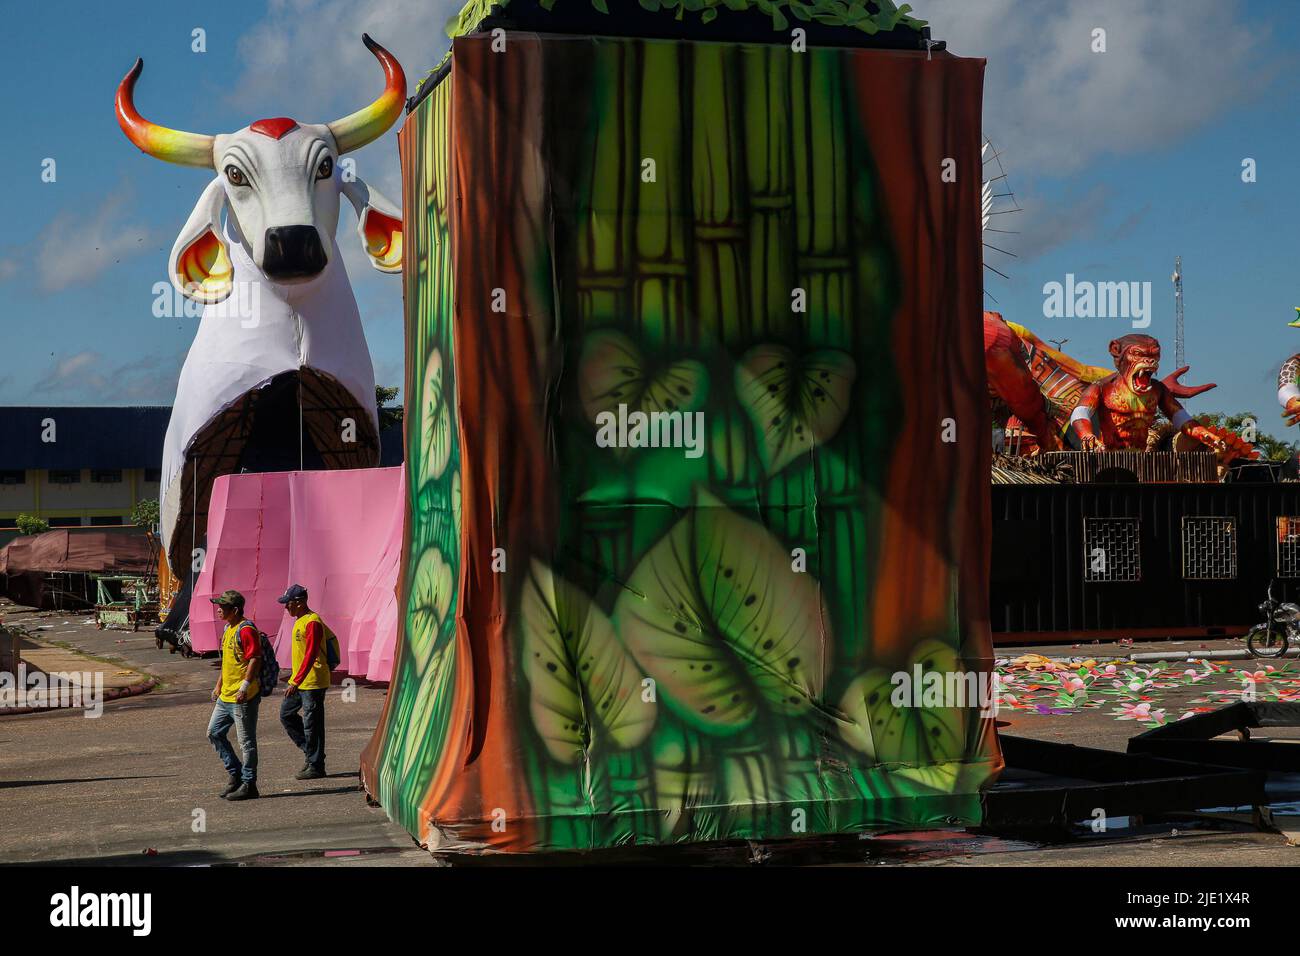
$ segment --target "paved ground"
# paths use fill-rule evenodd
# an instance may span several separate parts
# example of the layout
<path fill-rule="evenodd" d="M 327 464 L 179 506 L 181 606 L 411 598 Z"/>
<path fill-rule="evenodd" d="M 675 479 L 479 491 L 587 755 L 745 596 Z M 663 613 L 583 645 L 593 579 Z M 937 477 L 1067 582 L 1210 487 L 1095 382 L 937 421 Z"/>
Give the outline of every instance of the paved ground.
<path fill-rule="evenodd" d="M 304 783 L 292 779 L 303 761 L 278 724 L 279 694 L 265 703 L 259 721 L 259 800 L 230 805 L 217 797 L 227 777 L 204 732 L 213 707 L 208 695 L 215 681 L 215 660 L 187 659 L 155 649 L 153 634 L 94 629 L 83 614 L 33 614 L 8 608 L 5 620 L 31 629 L 39 644 L 84 652 L 104 660 L 106 673 L 128 669 L 149 674 L 161 682 L 149 693 L 106 703 L 101 718 L 89 719 L 78 710 L 0 717 L 0 863 L 43 861 L 93 861 L 97 863 L 218 863 L 265 855 L 273 862 L 356 860 L 348 856 L 321 856 L 328 851 L 362 851 L 370 862 L 425 864 L 433 861 L 377 808 L 368 807 L 358 781 L 359 756 L 377 722 L 385 690 L 359 685 L 355 703 L 344 703 L 337 686 L 327 700 L 328 778 Z M 56 653 L 40 652 L 48 662 L 66 663 Z M 82 657 L 82 670 L 96 666 Z"/>
<path fill-rule="evenodd" d="M 291 778 L 302 760 L 277 724 L 278 694 L 260 717 L 260 800 L 230 805 L 216 797 L 226 777 L 203 732 L 212 708 L 208 695 L 215 678 L 215 661 L 189 660 L 157 650 L 151 634 L 96 630 L 84 614 L 38 613 L 0 606 L 7 622 L 25 625 L 36 640 L 23 654 L 51 669 L 100 670 L 109 686 L 139 684 L 143 675 L 158 682 L 148 693 L 107 703 L 97 720 L 72 711 L 0 717 L 0 864 L 58 861 L 71 863 L 193 865 L 251 862 L 263 865 L 426 866 L 435 862 L 360 793 L 356 767 L 378 718 L 386 690 L 361 684 L 355 702 L 345 703 L 336 687 L 328 700 L 330 777 L 301 784 Z M 1300 851 L 1279 834 L 1255 832 L 1243 824 L 1211 831 L 1188 823 L 1149 827 L 1066 845 L 1041 845 L 955 831 L 841 842 L 820 852 L 815 846 L 764 848 L 757 853 L 775 863 L 1025 866 L 1068 865 L 1270 866 L 1300 863 Z M 1121 750 L 1140 726 L 1117 718 L 1109 707 L 1062 714 L 1003 710 L 1000 719 L 1009 733 Z M 1172 659 L 1177 652 L 1220 654 L 1238 642 L 1196 643 L 1000 649 L 999 657 L 1038 653 L 1105 658 L 1155 650 Z M 1203 686 L 1165 690 L 1162 705 L 1175 712 L 1206 692 Z M 717 856 L 727 862 L 744 863 L 754 852 L 739 846 Z"/>
<path fill-rule="evenodd" d="M 1248 659 L 1241 639 L 1016 647 L 998 647 L 995 656 L 1022 660 L 1036 655 L 1089 661 L 1085 675 L 1089 694 L 1058 707 L 1059 679 L 1023 666 L 1003 667 L 1004 689 L 1019 699 L 1013 704 L 1004 703 L 998 714 L 999 726 L 1006 733 L 1125 752 L 1129 738 L 1159 724 L 1171 723 L 1192 712 L 1211 710 L 1240 698 L 1248 687 L 1258 700 L 1300 700 L 1300 661 L 1293 657 L 1270 662 Z M 1137 663 L 1117 663 L 1115 674 L 1101 679 L 1097 675 L 1104 663 L 1137 657 Z M 1300 737 L 1300 728 L 1273 728 L 1268 734 L 1275 738 Z M 1132 693 L 1119 687 L 1136 674 L 1145 685 Z M 1141 702 L 1147 702 L 1146 717 L 1132 709 Z M 1199 660 L 1188 663 L 1188 654 Z"/>

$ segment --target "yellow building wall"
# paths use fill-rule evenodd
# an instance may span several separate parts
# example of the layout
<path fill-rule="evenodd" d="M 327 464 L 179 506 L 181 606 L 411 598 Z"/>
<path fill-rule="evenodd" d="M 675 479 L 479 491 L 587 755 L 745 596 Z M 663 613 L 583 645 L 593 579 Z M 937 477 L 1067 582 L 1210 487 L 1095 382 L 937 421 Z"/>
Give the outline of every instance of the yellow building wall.
<path fill-rule="evenodd" d="M 32 514 L 46 519 L 80 517 L 83 524 L 90 524 L 90 518 L 120 516 L 125 523 L 134 504 L 141 500 L 158 499 L 160 492 L 160 482 L 146 482 L 143 469 L 122 469 L 122 481 L 114 483 L 91 482 L 89 469 L 80 469 L 80 481 L 73 484 L 52 484 L 46 470 L 27 470 L 23 485 L 0 485 L 0 518 L 14 519 L 20 514 Z"/>

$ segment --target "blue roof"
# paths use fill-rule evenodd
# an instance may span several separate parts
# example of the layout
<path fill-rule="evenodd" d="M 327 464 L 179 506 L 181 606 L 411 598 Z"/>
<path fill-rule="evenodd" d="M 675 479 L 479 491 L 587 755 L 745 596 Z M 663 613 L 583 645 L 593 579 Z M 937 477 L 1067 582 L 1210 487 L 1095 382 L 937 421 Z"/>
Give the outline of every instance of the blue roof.
<path fill-rule="evenodd" d="M 396 424 L 382 430 L 380 434 L 381 456 L 380 467 L 388 467 L 401 465 L 404 461 L 403 428 L 401 424 Z"/>
<path fill-rule="evenodd" d="M 169 406 L 92 407 L 80 406 L 0 406 L 0 470 L 35 469 L 104 469 L 159 468 L 162 460 L 164 438 L 171 411 Z M 43 440 L 50 420 L 53 424 L 53 441 Z"/>
<path fill-rule="evenodd" d="M 12 406 L 0 408 L 0 470 L 38 469 L 120 469 L 161 467 L 164 439 L 172 408 L 168 406 Z M 400 425 L 381 432 L 381 464 L 396 465 L 403 461 L 402 430 Z M 43 441 L 47 420 L 53 420 L 55 441 Z"/>

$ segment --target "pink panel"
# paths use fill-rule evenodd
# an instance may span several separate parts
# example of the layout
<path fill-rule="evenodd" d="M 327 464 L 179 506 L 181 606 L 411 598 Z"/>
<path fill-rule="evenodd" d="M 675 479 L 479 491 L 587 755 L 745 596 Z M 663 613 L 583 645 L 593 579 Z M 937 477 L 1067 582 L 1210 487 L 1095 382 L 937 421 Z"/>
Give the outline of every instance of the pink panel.
<path fill-rule="evenodd" d="M 196 650 L 216 650 L 222 627 L 208 599 L 231 587 L 244 593 L 248 614 L 260 628 L 273 636 L 281 667 L 290 667 L 292 620 L 276 600 L 291 582 L 307 587 L 310 603 L 340 639 L 344 671 L 353 676 L 390 680 L 397 623 L 395 588 L 402 549 L 404 469 L 399 468 L 230 475 L 215 482 L 209 519 L 208 552 L 191 604 L 191 639 Z"/>
<path fill-rule="evenodd" d="M 404 524 L 404 473 L 399 476 L 396 499 L 386 521 L 376 525 L 386 527 L 381 556 L 366 583 L 364 595 L 353 622 L 348 666 L 366 674 L 373 681 L 387 681 L 391 679 L 393 655 L 398 618 L 395 590 L 400 566 Z"/>
<path fill-rule="evenodd" d="M 210 511 L 207 549 L 191 604 L 191 642 L 197 651 L 217 650 L 223 626 L 208 599 L 231 587 L 246 595 L 246 613 L 265 630 L 265 621 L 277 621 L 282 612 L 275 600 L 282 592 L 290 558 L 288 530 L 289 483 L 287 474 L 225 475 L 215 481 Z"/>

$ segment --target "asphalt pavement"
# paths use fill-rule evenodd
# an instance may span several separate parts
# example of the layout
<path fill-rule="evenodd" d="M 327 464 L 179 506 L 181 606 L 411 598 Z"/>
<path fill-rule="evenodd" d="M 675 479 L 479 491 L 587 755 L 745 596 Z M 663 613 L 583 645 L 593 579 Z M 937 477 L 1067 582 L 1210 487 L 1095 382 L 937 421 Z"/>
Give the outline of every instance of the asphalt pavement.
<path fill-rule="evenodd" d="M 432 858 L 378 808 L 369 806 L 358 782 L 359 757 L 379 719 L 386 688 L 357 684 L 354 702 L 346 702 L 338 685 L 327 696 L 327 778 L 310 781 L 293 780 L 304 759 L 278 724 L 281 689 L 263 703 L 259 719 L 259 800 L 229 804 L 218 797 L 228 778 L 205 733 L 213 707 L 209 694 L 216 678 L 216 660 L 188 659 L 156 649 L 152 633 L 95 629 L 83 613 L 33 613 L 5 607 L 5 622 L 24 625 L 41 644 L 91 655 L 112 670 L 133 670 L 159 680 L 148 693 L 105 703 L 100 717 L 89 718 L 80 710 L 59 710 L 0 718 L 0 863 L 51 861 L 108 864 L 217 864 L 237 862 L 355 862 L 359 857 L 380 864 L 432 864 Z"/>
<path fill-rule="evenodd" d="M 230 804 L 218 798 L 227 776 L 206 737 L 217 660 L 187 659 L 156 648 L 152 634 L 96 629 L 85 613 L 33 612 L 6 606 L 0 613 L 29 630 L 44 661 L 81 660 L 85 669 L 97 668 L 120 686 L 154 685 L 144 693 L 105 703 L 100 717 L 88 718 L 78 709 L 0 717 L 0 864 L 53 863 L 111 865 L 431 866 L 437 862 L 377 807 L 369 805 L 358 783 L 359 757 L 378 720 L 387 688 L 357 683 L 353 702 L 335 685 L 327 699 L 328 777 L 311 782 L 292 779 L 303 760 L 278 724 L 279 693 L 264 702 L 259 722 L 259 800 Z M 887 834 L 820 845 L 815 841 L 796 841 L 790 846 L 738 847 L 704 856 L 715 863 L 747 863 L 1033 866 L 1160 865 L 1164 866 L 1285 865 L 1300 862 L 1300 852 L 1278 833 L 1175 823 L 1149 826 L 1074 843 L 1038 844 L 952 829 L 913 834 Z M 1005 732 L 1120 750 L 1140 727 L 1098 710 L 1063 716 L 1003 711 L 999 718 Z M 1148 649 L 1116 647 L 1001 648 L 1000 657 L 1030 653 L 1104 657 Z M 1195 643 L 1154 645 L 1164 651 L 1219 652 L 1232 645 L 1201 646 Z M 680 863 L 703 861 L 686 850 Z M 1190 698 L 1196 688 L 1176 692 Z"/>

